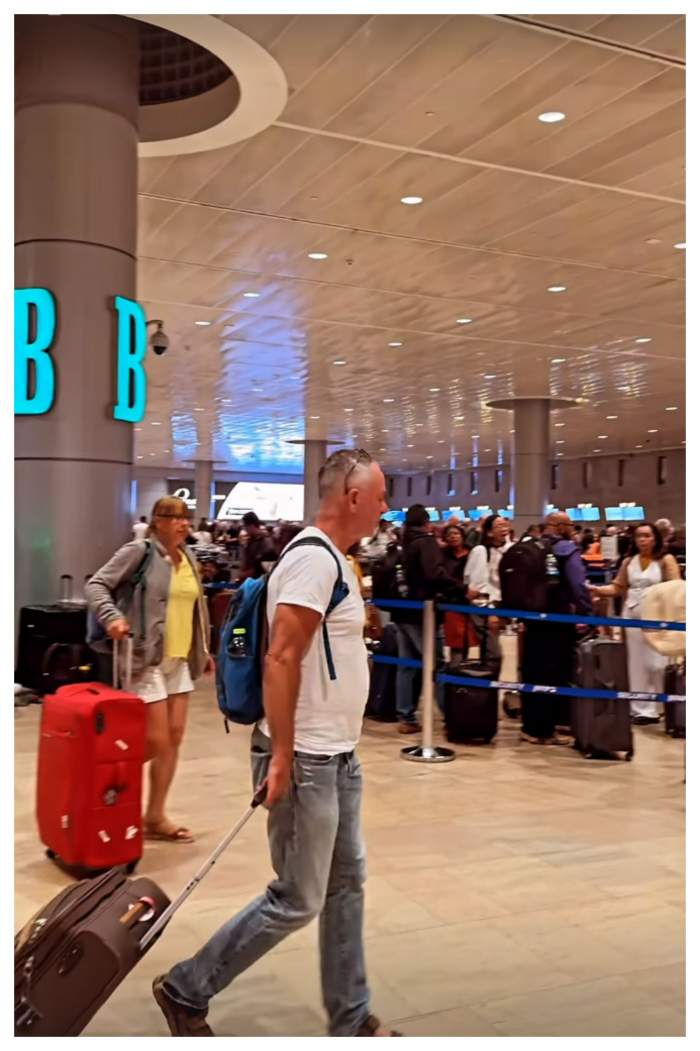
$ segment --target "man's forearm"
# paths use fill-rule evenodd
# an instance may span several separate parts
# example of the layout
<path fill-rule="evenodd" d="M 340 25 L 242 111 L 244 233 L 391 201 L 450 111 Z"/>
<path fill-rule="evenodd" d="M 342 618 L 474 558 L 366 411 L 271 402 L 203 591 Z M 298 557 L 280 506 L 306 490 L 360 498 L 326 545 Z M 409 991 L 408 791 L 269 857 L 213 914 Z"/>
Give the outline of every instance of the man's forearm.
<path fill-rule="evenodd" d="M 271 735 L 273 755 L 291 761 L 294 751 L 294 731 L 296 706 L 300 684 L 301 670 L 298 662 L 272 657 L 269 652 L 265 660 L 263 687 L 263 705 Z"/>

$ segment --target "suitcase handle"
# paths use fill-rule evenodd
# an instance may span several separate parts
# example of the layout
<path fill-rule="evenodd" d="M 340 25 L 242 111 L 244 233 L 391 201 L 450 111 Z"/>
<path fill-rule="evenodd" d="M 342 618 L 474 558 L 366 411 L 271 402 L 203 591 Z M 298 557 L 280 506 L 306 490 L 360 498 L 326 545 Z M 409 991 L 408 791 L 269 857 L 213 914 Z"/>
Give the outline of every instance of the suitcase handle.
<path fill-rule="evenodd" d="M 131 692 L 133 667 L 133 636 L 130 632 L 126 639 L 126 665 L 125 688 L 127 692 Z M 119 640 L 113 639 L 113 689 L 119 689 Z"/>
<path fill-rule="evenodd" d="M 209 871 L 250 818 L 258 807 L 263 803 L 267 793 L 267 788 L 264 783 L 257 788 L 248 808 L 232 829 L 219 844 L 213 852 L 183 889 L 175 900 L 164 910 L 139 943 L 139 949 L 142 954 L 167 924 L 171 918 Z"/>

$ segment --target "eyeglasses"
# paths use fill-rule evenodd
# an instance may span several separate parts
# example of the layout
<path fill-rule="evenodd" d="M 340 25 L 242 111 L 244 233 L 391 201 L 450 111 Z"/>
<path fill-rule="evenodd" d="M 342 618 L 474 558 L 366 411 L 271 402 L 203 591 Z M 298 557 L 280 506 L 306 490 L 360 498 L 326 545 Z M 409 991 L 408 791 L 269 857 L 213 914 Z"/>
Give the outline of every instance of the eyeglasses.
<path fill-rule="evenodd" d="M 345 489 L 344 487 L 345 494 L 349 493 L 348 480 L 354 471 L 360 463 L 368 463 L 372 462 L 372 458 L 369 453 L 362 449 L 354 450 L 354 455 L 353 459 L 345 473 L 344 483 Z"/>
<path fill-rule="evenodd" d="M 190 523 L 193 521 L 189 516 L 183 515 L 161 513 L 155 515 L 156 518 L 168 519 Z"/>

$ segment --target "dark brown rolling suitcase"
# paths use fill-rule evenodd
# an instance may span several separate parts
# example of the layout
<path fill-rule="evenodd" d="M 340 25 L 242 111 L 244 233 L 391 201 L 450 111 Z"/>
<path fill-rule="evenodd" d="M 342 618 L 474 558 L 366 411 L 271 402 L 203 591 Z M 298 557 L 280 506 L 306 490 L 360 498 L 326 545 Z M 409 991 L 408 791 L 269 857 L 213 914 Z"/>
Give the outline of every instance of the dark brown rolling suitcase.
<path fill-rule="evenodd" d="M 265 791 L 257 791 L 249 808 L 172 903 L 156 883 L 144 877 L 130 879 L 122 866 L 95 878 L 71 885 L 60 893 L 25 925 L 15 939 L 15 1036 L 75 1036 L 79 1034 L 160 934 L 174 913 L 192 892 L 264 799 Z"/>
<path fill-rule="evenodd" d="M 627 699 L 611 699 L 579 697 L 573 699 L 571 709 L 571 725 L 576 747 L 586 758 L 593 759 L 615 758 L 620 752 L 628 762 L 633 758 L 634 750 L 630 703 Z M 628 676 L 625 643 L 599 637 L 582 642 L 578 648 L 578 684 L 584 688 L 628 692 Z"/>

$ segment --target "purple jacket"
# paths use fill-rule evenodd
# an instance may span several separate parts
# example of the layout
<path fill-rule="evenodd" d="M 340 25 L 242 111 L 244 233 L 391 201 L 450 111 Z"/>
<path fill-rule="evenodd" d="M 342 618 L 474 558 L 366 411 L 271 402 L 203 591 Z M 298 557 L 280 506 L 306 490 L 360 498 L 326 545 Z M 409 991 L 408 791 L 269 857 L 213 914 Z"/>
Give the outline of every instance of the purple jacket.
<path fill-rule="evenodd" d="M 557 557 L 565 560 L 565 578 L 574 612 L 583 615 L 590 614 L 592 609 L 590 594 L 587 585 L 586 569 L 577 545 L 572 541 L 561 539 L 554 544 L 552 550 Z"/>

